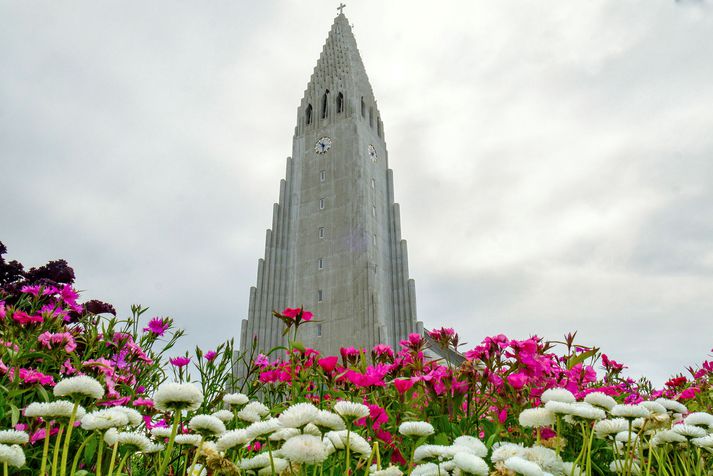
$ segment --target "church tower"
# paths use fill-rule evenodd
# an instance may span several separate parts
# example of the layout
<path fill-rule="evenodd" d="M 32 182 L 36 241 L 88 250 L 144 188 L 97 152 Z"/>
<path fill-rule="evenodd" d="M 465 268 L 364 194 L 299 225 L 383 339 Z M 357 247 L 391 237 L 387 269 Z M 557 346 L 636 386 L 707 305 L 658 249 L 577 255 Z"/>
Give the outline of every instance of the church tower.
<path fill-rule="evenodd" d="M 336 355 L 342 346 L 360 346 L 367 349 L 380 342 L 395 346 L 411 332 L 422 332 L 422 324 L 416 320 L 415 282 L 409 278 L 406 241 L 401 238 L 399 207 L 394 201 L 393 174 L 389 168 L 383 123 L 349 23 L 341 10 L 334 22 L 298 109 L 291 157 L 287 159 L 285 179 L 280 182 L 279 202 L 273 206 L 272 228 L 266 231 L 265 258 L 259 260 L 256 286 L 250 289 L 248 318 L 242 321 L 240 348 L 247 351 L 255 338 L 261 352 L 283 343 L 283 324 L 272 316 L 272 311 L 301 306 L 315 314 L 315 323 L 301 326 L 299 338 L 306 346 L 314 348 L 326 355 Z"/>

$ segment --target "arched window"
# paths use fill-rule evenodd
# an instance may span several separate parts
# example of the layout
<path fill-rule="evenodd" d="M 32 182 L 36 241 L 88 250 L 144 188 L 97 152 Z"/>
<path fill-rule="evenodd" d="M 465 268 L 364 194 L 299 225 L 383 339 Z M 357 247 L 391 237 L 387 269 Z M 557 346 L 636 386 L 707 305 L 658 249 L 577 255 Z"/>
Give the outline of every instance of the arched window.
<path fill-rule="evenodd" d="M 373 108 L 370 108 L 369 111 L 369 124 L 373 129 Z"/>
<path fill-rule="evenodd" d="M 324 94 L 322 98 L 321 111 L 321 117 L 322 119 L 326 118 L 328 113 L 328 109 L 327 96 L 329 92 L 328 88 Z"/>
<path fill-rule="evenodd" d="M 312 123 L 312 105 L 310 104 L 309 103 L 305 111 L 305 121 L 306 125 L 308 125 Z"/>
<path fill-rule="evenodd" d="M 365 117 L 365 104 L 364 99 L 365 98 L 361 97 L 361 113 L 362 117 Z"/>
<path fill-rule="evenodd" d="M 336 102 L 336 110 L 337 114 L 342 113 L 344 109 L 344 97 L 342 93 L 340 92 L 337 97 Z"/>

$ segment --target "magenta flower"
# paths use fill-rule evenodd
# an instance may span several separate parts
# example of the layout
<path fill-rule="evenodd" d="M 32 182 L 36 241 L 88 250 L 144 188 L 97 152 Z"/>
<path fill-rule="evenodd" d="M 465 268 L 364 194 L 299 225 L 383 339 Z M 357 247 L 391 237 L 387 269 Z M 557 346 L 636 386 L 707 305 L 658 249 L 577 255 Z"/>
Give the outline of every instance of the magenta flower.
<path fill-rule="evenodd" d="M 0 301 L 0 319 L 4 319 L 6 316 L 6 312 L 5 303 L 4 301 Z"/>
<path fill-rule="evenodd" d="M 204 354 L 205 359 L 211 362 L 217 357 L 217 353 L 215 351 L 211 350 Z"/>
<path fill-rule="evenodd" d="M 156 317 L 153 317 L 149 322 L 147 327 L 143 328 L 143 332 L 150 332 L 158 337 L 163 336 L 165 332 L 169 329 L 170 325 L 168 319 Z"/>
<path fill-rule="evenodd" d="M 526 384 L 528 380 L 528 376 L 521 372 L 508 375 L 507 378 L 508 383 L 515 389 L 518 390 L 522 389 Z"/>
<path fill-rule="evenodd" d="M 190 362 L 190 358 L 188 357 L 177 357 L 173 358 L 169 359 L 170 364 L 176 367 L 181 368 L 189 364 Z"/>
<path fill-rule="evenodd" d="M 35 315 L 31 316 L 26 313 L 22 311 L 17 310 L 13 312 L 12 319 L 24 326 L 30 323 L 42 323 L 44 320 L 41 315 Z"/>
<path fill-rule="evenodd" d="M 266 367 L 270 365 L 270 363 L 268 359 L 265 355 L 261 353 L 255 358 L 254 365 L 260 367 Z"/>
<path fill-rule="evenodd" d="M 410 379 L 394 379 L 393 383 L 397 390 L 400 394 L 403 394 L 407 391 L 414 385 L 414 381 L 413 380 L 409 378 Z"/>
<path fill-rule="evenodd" d="M 134 399 L 133 406 L 139 406 L 154 407 L 154 403 L 152 400 L 143 398 L 139 398 L 135 400 Z"/>

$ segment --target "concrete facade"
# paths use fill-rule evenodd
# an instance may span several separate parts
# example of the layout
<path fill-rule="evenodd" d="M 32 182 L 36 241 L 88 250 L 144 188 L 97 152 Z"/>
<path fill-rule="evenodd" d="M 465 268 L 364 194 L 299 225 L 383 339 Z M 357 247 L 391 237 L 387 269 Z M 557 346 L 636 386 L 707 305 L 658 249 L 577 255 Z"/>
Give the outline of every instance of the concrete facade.
<path fill-rule="evenodd" d="M 272 316 L 272 311 L 301 306 L 315 314 L 315 323 L 301 326 L 299 339 L 306 345 L 329 355 L 337 354 L 341 346 L 361 346 L 367 349 L 378 343 L 396 345 L 411 332 L 422 332 L 422 325 L 417 321 L 414 281 L 409 277 L 406 241 L 401 238 L 399 207 L 394 201 L 393 174 L 389 168 L 383 123 L 350 26 L 345 16 L 340 13 L 335 20 L 298 109 L 292 154 L 286 161 L 286 176 L 280 183 L 279 203 L 274 204 L 272 226 L 266 233 L 265 257 L 259 260 L 256 286 L 250 289 L 248 317 L 242 321 L 240 348 L 246 351 L 255 339 L 261 352 L 283 344 L 282 323 Z"/>

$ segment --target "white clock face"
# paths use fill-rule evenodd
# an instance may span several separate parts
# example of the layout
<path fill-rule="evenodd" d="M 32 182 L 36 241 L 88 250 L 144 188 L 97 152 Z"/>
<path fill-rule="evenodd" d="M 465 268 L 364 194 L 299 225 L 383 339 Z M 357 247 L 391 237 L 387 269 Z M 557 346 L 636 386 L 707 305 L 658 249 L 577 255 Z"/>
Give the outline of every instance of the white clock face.
<path fill-rule="evenodd" d="M 378 158 L 377 153 L 373 145 L 370 144 L 368 147 L 368 152 L 369 156 L 373 162 L 376 162 L 377 158 Z"/>
<path fill-rule="evenodd" d="M 318 154 L 322 154 L 327 152 L 330 148 L 332 144 L 332 140 L 328 137 L 322 137 L 315 143 L 315 147 L 314 148 L 316 153 Z"/>

